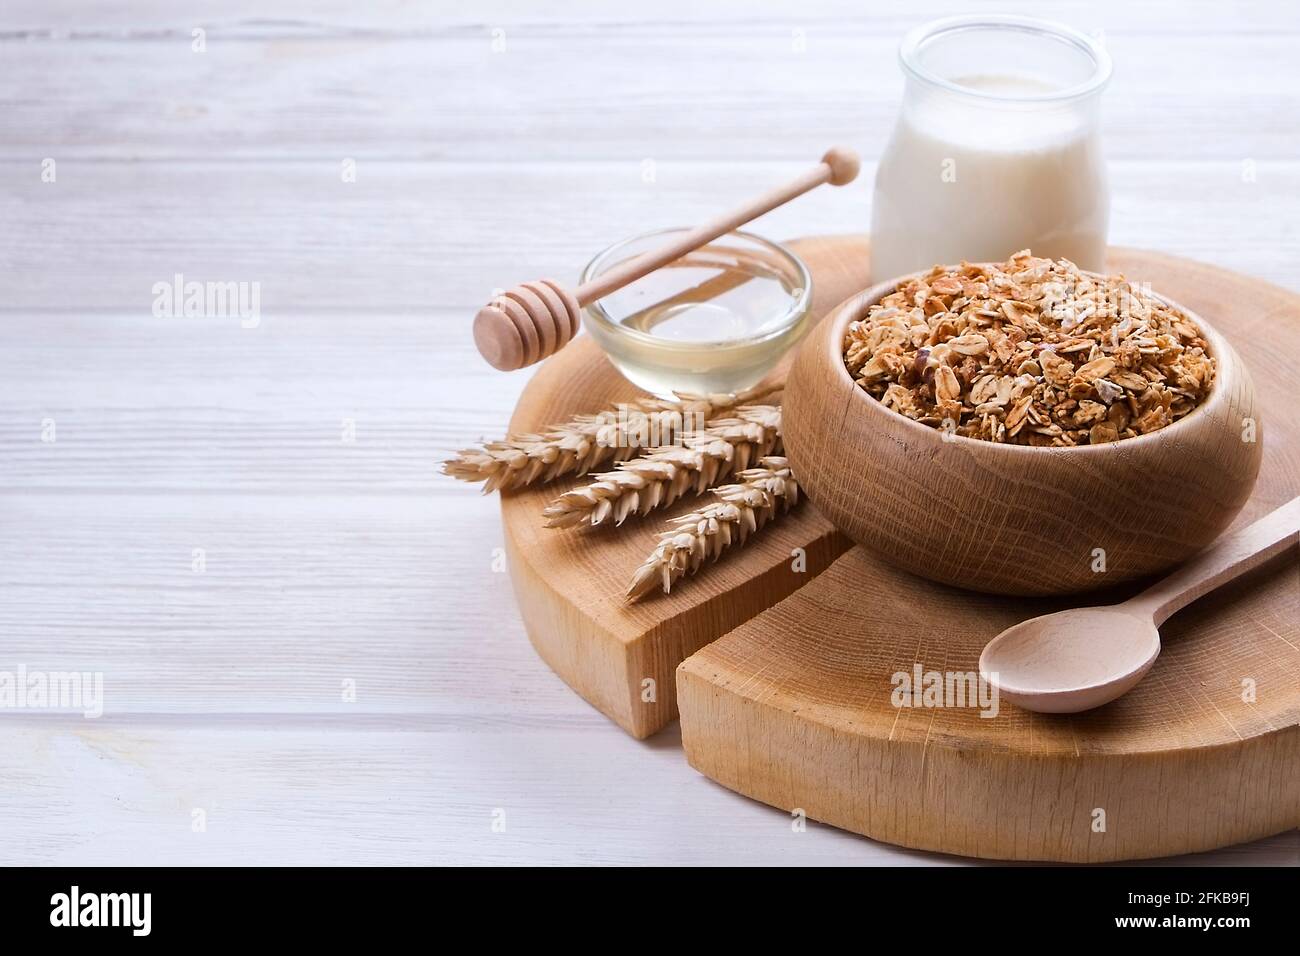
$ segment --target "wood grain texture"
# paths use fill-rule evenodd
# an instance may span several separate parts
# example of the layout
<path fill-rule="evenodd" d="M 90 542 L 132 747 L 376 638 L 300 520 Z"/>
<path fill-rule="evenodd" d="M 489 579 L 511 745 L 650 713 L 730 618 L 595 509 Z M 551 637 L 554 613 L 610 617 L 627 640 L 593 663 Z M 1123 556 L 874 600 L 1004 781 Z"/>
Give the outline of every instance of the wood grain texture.
<path fill-rule="evenodd" d="M 960 858 L 901 850 L 811 822 L 805 832 L 792 833 L 789 815 L 732 794 L 685 766 L 674 727 L 647 743 L 633 740 L 590 712 L 588 719 L 467 722 L 458 718 L 299 717 L 225 714 L 157 715 L 90 721 L 7 716 L 0 765 L 4 862 L 67 866 L 296 864 L 301 865 L 510 865 L 709 866 L 723 856 L 740 865 L 789 866 L 792 861 L 847 866 L 876 862 L 922 866 L 966 865 Z M 1274 838 L 1216 853 L 1216 864 L 1295 864 L 1300 857 L 1300 840 Z M 554 685 L 562 698 L 587 709 L 534 658 L 530 668 Z M 1177 866 L 1204 866 L 1199 855 L 1167 861 Z M 193 831 L 193 810 L 206 813 L 206 831 Z M 512 643 L 524 659 L 534 656 L 520 635 Z M 504 815 L 505 830 L 493 831 L 494 814 Z"/>
<path fill-rule="evenodd" d="M 1033 448 L 948 435 L 891 411 L 860 388 L 844 366 L 843 347 L 848 326 L 895 289 L 887 283 L 865 291 L 832 312 L 801 345 L 789 377 L 784 408 L 788 458 L 801 484 L 825 516 L 856 542 L 884 554 L 899 568 L 943 583 L 1001 595 L 1044 595 L 1084 591 L 1168 570 L 1206 547 L 1233 519 L 1252 492 L 1266 439 L 1251 377 L 1228 340 L 1259 313 L 1298 308 L 1300 299 L 1272 286 L 1248 293 L 1252 280 L 1239 279 L 1240 298 L 1220 302 L 1212 324 L 1192 311 L 1216 361 L 1214 388 L 1198 408 L 1173 425 L 1152 434 L 1098 446 Z M 1111 249 L 1110 268 L 1143 283 L 1150 267 L 1139 251 Z M 1195 289 L 1200 281 L 1197 263 L 1187 262 L 1163 278 L 1179 289 Z M 1280 346 L 1300 351 L 1300 323 L 1282 323 Z M 1104 575 L 1093 568 L 1099 548 L 1105 557 Z M 1247 422 L 1253 423 L 1249 442 L 1243 438 Z"/>
<path fill-rule="evenodd" d="M 599 163 L 586 156 L 562 163 L 387 162 L 359 156 L 356 183 L 341 181 L 342 156 L 328 155 L 311 160 L 134 162 L 59 158 L 57 183 L 41 183 L 39 159 L 0 162 L 0 217 L 13 228 L 0 233 L 0 261 L 8 270 L 6 306 L 13 309 L 112 310 L 149 316 L 154 284 L 180 272 L 189 279 L 260 282 L 262 322 L 287 321 L 306 310 L 423 314 L 438 324 L 455 308 L 468 315 L 449 320 L 444 347 L 453 347 L 456 331 L 501 285 L 534 275 L 575 283 L 582 267 L 598 250 L 638 232 L 702 221 L 727 202 L 797 172 L 802 162 L 656 161 L 648 183 L 640 155 Z M 1293 230 L 1294 197 L 1300 195 L 1300 161 L 1258 159 L 1256 180 L 1243 182 L 1241 160 L 1191 161 L 1111 161 L 1111 243 L 1161 249 L 1300 288 L 1300 263 L 1282 238 Z M 757 220 L 752 231 L 767 237 L 864 232 L 869 226 L 874 161 L 867 161 L 858 180 L 838 190 L 820 189 Z"/>
<path fill-rule="evenodd" d="M 689 658 L 677 672 L 683 739 L 690 764 L 730 788 L 784 809 L 803 808 L 809 817 L 905 846 L 1000 859 L 1091 861 L 1133 859 L 1208 849 L 1300 826 L 1300 565 L 1294 552 L 1192 605 L 1162 627 L 1164 650 L 1139 690 L 1088 714 L 1060 717 L 1032 714 L 1005 703 L 991 720 L 974 707 L 915 709 L 893 706 L 894 674 L 921 671 L 975 672 L 983 645 L 1015 622 L 1072 605 L 1060 600 L 995 598 L 935 584 L 898 570 L 892 561 L 856 547 L 797 593 Z M 1300 492 L 1300 426 L 1292 412 L 1294 377 L 1276 372 L 1300 354 L 1300 297 L 1244 277 L 1166 257 L 1122 250 L 1112 264 L 1215 320 L 1261 383 L 1258 402 L 1271 427 L 1256 489 L 1238 521 L 1249 522 Z M 1103 604 L 1134 593 L 1130 586 L 1096 595 Z M 1105 832 L 1092 829 L 1098 807 L 1106 812 Z"/>
<path fill-rule="evenodd" d="M 534 661 L 515 612 L 494 501 L 465 490 L 444 496 L 337 494 L 218 494 L 188 491 L 6 493 L 0 496 L 7 532 L 0 540 L 0 670 L 11 671 L 20 661 L 34 670 L 103 671 L 106 715 L 228 713 L 360 715 L 435 715 L 472 725 L 584 719 L 585 709 Z M 527 708 L 497 698 L 501 684 L 510 687 Z M 476 601 L 448 601 L 457 588 L 475 594 Z M 496 608 L 493 626 L 484 625 L 484 609 Z M 345 680 L 355 689 L 355 700 L 344 699 Z"/>
<path fill-rule="evenodd" d="M 503 494 L 502 513 L 510 554 L 512 580 L 530 638 L 544 660 L 577 692 L 635 737 L 654 733 L 677 717 L 674 669 L 691 653 L 788 594 L 842 553 L 847 544 L 813 509 L 801 507 L 757 534 L 741 549 L 680 583 L 669 596 L 657 595 L 631 606 L 623 598 L 633 573 L 654 547 L 669 518 L 691 511 L 701 500 L 693 496 L 618 529 L 609 528 L 563 531 L 546 528 L 541 512 L 551 500 L 578 482 L 570 481 Z M 511 423 L 511 432 L 530 432 L 581 412 L 592 412 L 637 398 L 640 393 L 615 371 L 588 336 L 582 336 L 543 366 L 524 392 Z M 866 282 L 867 259 L 862 241 L 847 237 L 793 241 L 789 246 L 805 260 L 813 277 L 812 315 L 822 316 L 837 300 Z M 804 549 L 806 565 L 794 570 L 794 548 Z M 645 680 L 653 680 L 653 693 L 648 694 Z"/>
<path fill-rule="evenodd" d="M 1157 626 L 1169 617 L 1206 594 L 1272 560 L 1295 545 L 1300 538 L 1300 498 L 1293 499 L 1248 526 L 1223 537 L 1211 548 L 1135 598 L 1134 603 L 1149 613 Z"/>
<path fill-rule="evenodd" d="M 185 17 L 174 12 L 86 16 L 47 33 L 21 24 L 9 45 L 0 95 L 10 105 L 0 117 L 0 154 L 28 160 L 45 156 L 168 159 L 211 156 L 250 159 L 285 156 L 534 161 L 619 158 L 627 161 L 718 158 L 718 141 L 754 159 L 797 159 L 816 146 L 845 142 L 865 155 L 878 156 L 890 131 L 902 85 L 895 59 L 900 34 L 928 17 L 971 11 L 966 4 L 932 3 L 883 16 L 850 7 L 775 7 L 769 12 L 630 15 L 606 12 L 549 26 L 545 17 L 517 7 L 495 22 L 489 9 L 470 17 L 440 8 L 399 18 L 387 29 L 366 29 L 363 15 L 313 16 L 307 4 L 275 24 L 264 13 L 227 15 L 211 7 Z M 1292 133 L 1276 118 L 1300 112 L 1300 86 L 1291 80 L 1297 16 L 1275 11 L 1234 19 L 1226 10 L 1206 15 L 1226 28 L 1185 29 L 1184 14 L 1140 15 L 1115 5 L 1101 14 L 1080 6 L 1071 22 L 1087 30 L 1103 29 L 1117 70 L 1105 103 L 1103 141 L 1116 160 L 1151 156 L 1294 159 Z M 23 77 L 43 76 L 40 98 L 21 96 Z M 206 29 L 206 52 L 192 52 L 191 30 Z M 105 101 L 103 76 L 113 77 L 112 98 Z"/>
<path fill-rule="evenodd" d="M 269 21 L 264 0 L 223 0 L 219 5 L 178 7 L 172 0 L 138 0 L 129 6 L 97 5 L 90 10 L 79 0 L 11 0 L 0 12 L 0 30 L 9 36 L 78 39 L 99 36 L 121 42 L 187 31 L 195 23 L 221 25 L 243 40 L 357 34 L 399 38 L 478 34 L 489 23 L 526 25 L 532 32 L 561 37 L 611 30 L 633 35 L 652 29 L 661 33 L 689 31 L 705 35 L 721 32 L 750 36 L 766 34 L 784 24 L 802 22 L 822 28 L 861 34 L 898 34 L 921 20 L 953 14 L 952 0 L 916 0 L 903 8 L 886 4 L 863 5 L 859 0 L 804 0 L 798 6 L 776 3 L 756 7 L 748 0 L 718 0 L 705 6 L 691 0 L 661 0 L 652 7 L 640 8 L 609 4 L 603 0 L 567 0 L 561 15 L 539 18 L 534 0 L 485 0 L 470 7 L 449 6 L 442 0 L 381 0 L 360 6 L 347 0 L 278 0 L 275 19 Z M 1178 5 L 1181 16 L 1173 18 L 1164 4 L 1104 5 L 1091 0 L 1058 0 L 1050 5 L 1055 18 L 1140 35 L 1198 35 L 1210 32 L 1233 35 L 1296 32 L 1295 12 L 1267 0 L 1185 0 Z M 963 7 L 1026 15 L 1042 14 L 1043 0 L 966 0 Z"/>
<path fill-rule="evenodd" d="M 1031 714 L 1004 703 L 997 717 L 983 720 L 974 709 L 901 709 L 891 706 L 892 675 L 920 663 L 925 671 L 974 671 L 983 643 L 1022 617 L 1059 608 L 1059 604 L 1008 601 L 962 593 L 900 573 L 856 548 L 794 596 L 693 656 L 678 672 L 683 741 L 692 766 L 727 787 L 787 811 L 802 807 L 810 818 L 901 845 L 988 858 L 1087 861 L 1130 859 L 1209 849 L 1295 828 L 1300 822 L 1300 727 L 1295 694 L 1300 681 L 1299 580 L 1294 563 L 1257 580 L 1233 584 L 1165 625 L 1166 646 L 1142 689 L 1096 712 L 1065 718 Z M 1258 701 L 1242 702 L 1242 679 L 1257 681 Z M 1106 811 L 1106 832 L 1092 832 L 1094 809 Z"/>
<path fill-rule="evenodd" d="M 979 658 L 979 673 L 1005 699 L 1024 709 L 1044 714 L 1074 714 L 1100 707 L 1131 691 L 1149 670 L 1162 648 L 1158 629 L 1169 616 L 1209 592 L 1268 563 L 1300 543 L 1300 498 L 1296 498 L 1247 527 L 1224 534 L 1213 545 L 1137 596 L 1118 604 L 1073 608 L 1026 620 L 999 634 L 986 645 Z"/>
<path fill-rule="evenodd" d="M 436 462 L 471 442 L 502 431 L 523 381 L 496 373 L 479 359 L 467 333 L 467 312 L 437 309 L 411 315 L 359 309 L 267 315 L 256 329 L 242 329 L 237 318 L 156 318 L 146 312 L 12 311 L 0 316 L 0 491 L 31 493 L 170 493 L 188 496 L 170 505 L 180 510 L 197 495 L 412 495 L 443 499 L 453 521 L 472 492 L 437 475 Z M 57 428 L 55 443 L 41 442 L 42 422 L 49 418 Z M 347 421 L 355 428 L 350 442 L 343 439 Z"/>

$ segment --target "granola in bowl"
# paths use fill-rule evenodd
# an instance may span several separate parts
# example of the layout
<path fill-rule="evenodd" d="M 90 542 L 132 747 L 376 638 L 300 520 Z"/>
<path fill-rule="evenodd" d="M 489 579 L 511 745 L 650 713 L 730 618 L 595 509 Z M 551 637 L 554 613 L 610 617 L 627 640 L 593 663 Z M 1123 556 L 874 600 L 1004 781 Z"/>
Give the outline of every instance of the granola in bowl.
<path fill-rule="evenodd" d="M 1083 273 L 1070 261 L 1034 257 L 1027 249 L 998 264 L 965 263 L 954 269 L 937 266 L 922 276 L 907 279 L 848 328 L 843 344 L 844 363 L 857 385 L 887 407 L 918 422 L 962 436 L 1001 443 L 1040 446 L 1074 446 L 1112 442 L 1159 430 L 1189 413 L 1207 397 L 1214 381 L 1215 361 L 1193 319 L 1124 277 Z"/>

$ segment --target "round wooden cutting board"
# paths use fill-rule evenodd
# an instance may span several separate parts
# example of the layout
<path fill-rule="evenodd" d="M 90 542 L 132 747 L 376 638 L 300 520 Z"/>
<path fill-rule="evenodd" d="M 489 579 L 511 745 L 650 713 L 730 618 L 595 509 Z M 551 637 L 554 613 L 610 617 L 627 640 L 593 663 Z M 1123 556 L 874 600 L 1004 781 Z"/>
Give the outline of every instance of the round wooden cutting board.
<path fill-rule="evenodd" d="M 1138 689 L 1104 708 L 1073 716 L 1040 716 L 1004 702 L 992 718 L 972 707 L 897 706 L 906 675 L 975 672 L 981 647 L 1003 629 L 1025 618 L 1071 605 L 1065 601 L 994 598 L 931 583 L 892 568 L 887 559 L 855 547 L 806 587 L 689 658 L 678 671 L 683 742 L 692 766 L 728 787 L 785 810 L 801 809 L 813 819 L 905 846 L 987 858 L 1080 861 L 1135 859 L 1204 850 L 1274 834 L 1300 825 L 1300 567 L 1296 550 L 1188 607 L 1163 626 L 1164 651 Z M 1113 248 L 1109 266 L 1200 313 L 1233 343 L 1253 375 L 1262 408 L 1264 460 L 1256 490 L 1237 522 L 1247 524 L 1300 493 L 1300 296 L 1225 270 L 1149 252 Z M 1084 603 L 1108 603 L 1136 592 L 1087 594 Z"/>
<path fill-rule="evenodd" d="M 1011 623 L 1067 605 L 1060 601 L 995 598 L 940 586 L 893 569 L 885 558 L 854 548 L 807 504 L 665 596 L 626 607 L 621 592 L 668 516 L 692 508 L 693 500 L 615 531 L 560 532 L 543 529 L 539 510 L 567 484 L 503 495 L 503 516 L 513 581 L 530 638 L 548 664 L 591 703 L 636 736 L 649 735 L 681 713 L 683 742 L 692 766 L 731 789 L 823 822 L 906 846 L 989 858 L 1089 861 L 1141 858 L 1209 849 L 1300 826 L 1300 564 L 1295 551 L 1183 610 L 1162 628 L 1166 648 L 1139 689 L 1105 708 L 1070 717 L 1038 716 L 1002 702 L 995 717 L 983 717 L 991 708 L 896 707 L 896 674 L 974 672 L 982 645 Z M 1149 252 L 1113 248 L 1109 266 L 1198 311 L 1233 343 L 1253 375 L 1262 409 L 1264 459 L 1258 486 L 1237 522 L 1245 524 L 1300 493 L 1300 423 L 1295 412 L 1300 376 L 1300 296 L 1225 270 Z M 635 395 L 584 336 L 546 363 L 526 389 L 510 428 L 524 431 Z M 869 248 L 864 236 L 793 242 L 813 272 L 818 315 L 867 285 Z M 1088 594 L 1087 603 L 1107 603 L 1132 591 Z"/>

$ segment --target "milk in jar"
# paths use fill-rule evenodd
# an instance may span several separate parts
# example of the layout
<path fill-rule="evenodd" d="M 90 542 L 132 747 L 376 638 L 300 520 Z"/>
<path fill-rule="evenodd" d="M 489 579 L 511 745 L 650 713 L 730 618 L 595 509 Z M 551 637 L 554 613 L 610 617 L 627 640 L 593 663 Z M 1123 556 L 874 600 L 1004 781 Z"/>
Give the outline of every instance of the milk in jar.
<path fill-rule="evenodd" d="M 1098 96 L 1109 74 L 1109 58 L 1092 39 L 1065 27 L 1021 17 L 961 17 L 930 24 L 908 35 L 900 53 L 906 79 L 903 107 L 877 170 L 872 213 L 872 276 L 878 282 L 939 264 L 1003 260 L 1020 249 L 1030 248 L 1036 255 L 1069 259 L 1084 269 L 1100 271 L 1104 264 L 1109 201 L 1098 127 Z"/>

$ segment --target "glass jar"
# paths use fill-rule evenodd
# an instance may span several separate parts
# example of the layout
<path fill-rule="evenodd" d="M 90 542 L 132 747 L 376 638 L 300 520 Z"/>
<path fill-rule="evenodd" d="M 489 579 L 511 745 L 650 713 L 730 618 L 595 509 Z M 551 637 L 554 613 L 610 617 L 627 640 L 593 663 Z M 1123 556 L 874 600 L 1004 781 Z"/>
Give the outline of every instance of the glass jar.
<path fill-rule="evenodd" d="M 743 231 L 730 232 L 586 306 L 584 326 L 613 364 L 630 382 L 664 399 L 684 394 L 734 393 L 758 384 L 809 328 L 812 279 L 804 263 L 787 248 Z M 688 229 L 668 229 L 623 240 L 598 254 L 581 273 L 582 285 L 626 261 L 657 248 Z"/>
<path fill-rule="evenodd" d="M 1072 28 L 1031 18 L 1012 16 L 971 16 L 934 21 L 908 33 L 899 51 L 906 84 L 900 114 L 877 170 L 872 217 L 872 275 L 876 283 L 935 265 L 972 261 L 999 261 L 1026 247 L 1039 256 L 1069 259 L 1084 269 L 1102 271 L 1105 255 L 1109 197 L 1099 132 L 1099 99 L 1111 72 L 1110 58 L 1096 40 Z"/>

